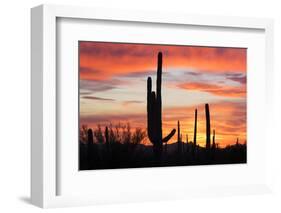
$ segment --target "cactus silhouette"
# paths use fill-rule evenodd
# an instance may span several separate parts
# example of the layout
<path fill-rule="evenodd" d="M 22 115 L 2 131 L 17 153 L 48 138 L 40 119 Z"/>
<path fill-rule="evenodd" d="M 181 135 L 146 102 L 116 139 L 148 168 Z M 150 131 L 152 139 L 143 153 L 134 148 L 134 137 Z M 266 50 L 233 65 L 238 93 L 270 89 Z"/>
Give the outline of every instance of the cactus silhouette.
<path fill-rule="evenodd" d="M 180 126 L 180 121 L 178 121 L 177 126 L 178 129 L 177 134 L 177 139 L 179 143 L 181 140 Z"/>
<path fill-rule="evenodd" d="M 94 151 L 93 137 L 93 133 L 92 129 L 88 129 L 87 134 L 87 146 L 88 144 L 87 153 L 88 163 L 88 167 L 91 168 L 92 163 L 93 165 L 94 157 L 93 155 Z"/>
<path fill-rule="evenodd" d="M 148 77 L 147 82 L 147 125 L 148 137 L 151 142 L 153 145 L 153 150 L 156 156 L 157 157 L 161 157 L 163 147 L 163 143 L 167 143 L 173 136 L 177 130 L 173 129 L 164 139 L 162 136 L 162 99 L 161 95 L 162 73 L 162 54 L 160 51 L 158 54 L 157 70 L 156 91 L 152 91 L 152 82 L 151 77 Z"/>
<path fill-rule="evenodd" d="M 188 134 L 186 134 L 186 152 L 188 152 L 189 141 L 188 140 Z"/>
<path fill-rule="evenodd" d="M 207 104 L 205 104 L 205 108 L 206 120 L 206 150 L 209 151 L 210 149 L 210 144 L 211 140 L 210 139 L 210 118 L 209 105 Z"/>
<path fill-rule="evenodd" d="M 239 145 L 239 138 L 237 136 L 236 145 Z"/>
<path fill-rule="evenodd" d="M 195 114 L 194 129 L 194 137 L 193 142 L 194 140 L 194 145 L 196 148 L 196 144 L 197 130 L 197 109 L 195 109 Z"/>
<path fill-rule="evenodd" d="M 177 130 L 178 128 L 177 133 L 177 140 L 178 142 L 177 141 L 178 145 L 178 152 L 181 153 L 182 149 L 181 135 L 180 126 L 180 121 L 178 121 L 177 126 Z"/>
<path fill-rule="evenodd" d="M 180 139 L 182 147 L 182 151 L 183 153 L 185 146 L 184 148 L 183 135 L 181 133 Z"/>
<path fill-rule="evenodd" d="M 216 148 L 215 137 L 215 130 L 213 130 L 212 144 L 212 149 L 215 149 Z"/>

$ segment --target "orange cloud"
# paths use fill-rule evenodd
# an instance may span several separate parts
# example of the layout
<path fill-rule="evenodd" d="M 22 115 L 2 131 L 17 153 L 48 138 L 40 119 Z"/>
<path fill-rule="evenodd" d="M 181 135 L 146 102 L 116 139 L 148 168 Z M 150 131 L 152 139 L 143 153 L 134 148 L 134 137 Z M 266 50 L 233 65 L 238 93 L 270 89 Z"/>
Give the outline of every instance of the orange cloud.
<path fill-rule="evenodd" d="M 225 48 L 209 47 L 165 45 L 126 44 L 122 43 L 90 42 L 79 42 L 80 79 L 85 80 L 91 80 L 106 79 L 116 75 L 134 72 L 142 72 L 149 69 L 156 69 L 156 63 L 155 59 L 157 55 L 158 51 L 163 51 L 163 64 L 164 68 L 171 67 L 189 68 L 199 70 L 203 70 L 206 72 L 223 72 L 231 70 L 233 72 L 246 72 L 246 48 Z"/>
<path fill-rule="evenodd" d="M 179 84 L 178 87 L 182 89 L 190 90 L 194 90 L 204 92 L 210 93 L 218 96 L 231 97 L 245 97 L 246 95 L 246 87 L 245 85 L 241 86 L 235 86 L 237 87 L 225 85 L 219 85 L 203 83 L 195 82 L 190 82 L 192 83 L 187 83 Z"/>

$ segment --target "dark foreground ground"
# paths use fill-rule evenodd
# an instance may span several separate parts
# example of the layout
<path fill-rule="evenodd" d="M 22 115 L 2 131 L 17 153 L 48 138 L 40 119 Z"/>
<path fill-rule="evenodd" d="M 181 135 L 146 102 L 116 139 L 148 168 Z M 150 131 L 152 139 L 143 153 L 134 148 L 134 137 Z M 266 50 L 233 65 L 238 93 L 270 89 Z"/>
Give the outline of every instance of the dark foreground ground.
<path fill-rule="evenodd" d="M 156 158 L 153 152 L 153 146 L 146 146 L 139 144 L 134 145 L 130 143 L 128 144 L 114 143 L 109 146 L 105 144 L 90 144 L 90 145 L 79 142 L 79 169 L 82 170 L 107 169 L 128 168 L 154 167 L 177 166 L 200 165 L 225 164 L 229 164 L 246 163 L 247 158 L 246 151 L 247 147 L 243 144 L 237 144 L 223 148 L 212 148 L 208 151 L 202 147 L 194 147 L 192 143 L 174 143 L 163 147 L 162 158 Z"/>

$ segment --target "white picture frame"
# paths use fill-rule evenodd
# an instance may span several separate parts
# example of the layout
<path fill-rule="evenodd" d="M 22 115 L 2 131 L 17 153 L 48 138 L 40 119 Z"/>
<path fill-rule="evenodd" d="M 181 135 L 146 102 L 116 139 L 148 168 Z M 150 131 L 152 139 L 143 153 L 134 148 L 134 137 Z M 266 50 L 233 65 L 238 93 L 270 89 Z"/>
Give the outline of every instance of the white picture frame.
<path fill-rule="evenodd" d="M 262 193 L 271 191 L 271 186 L 270 141 L 273 136 L 272 131 L 272 114 L 273 102 L 271 92 L 273 88 L 273 21 L 269 19 L 243 18 L 237 17 L 223 17 L 180 14 L 155 13 L 143 11 L 132 11 L 110 10 L 95 8 L 90 8 L 67 6 L 42 5 L 31 9 L 31 42 L 32 40 L 31 51 L 32 56 L 31 71 L 31 95 L 32 99 L 31 106 L 31 198 L 32 203 L 43 208 L 51 207 L 84 205 L 104 203 L 108 203 L 149 200 L 155 200 L 203 196 Z M 254 29 L 264 31 L 265 51 L 265 67 L 263 74 L 267 77 L 263 80 L 266 86 L 262 91 L 266 96 L 264 105 L 265 115 L 263 124 L 266 131 L 265 141 L 266 153 L 263 157 L 266 161 L 265 165 L 260 172 L 264 173 L 264 178 L 253 184 L 246 183 L 229 185 L 225 184 L 219 186 L 201 187 L 196 182 L 193 189 L 180 189 L 171 185 L 166 190 L 162 191 L 156 188 L 149 192 L 149 196 L 143 193 L 133 195 L 131 191 L 121 191 L 113 193 L 109 196 L 104 195 L 99 197 L 95 196 L 79 195 L 58 195 L 59 174 L 61 169 L 58 165 L 59 154 L 57 144 L 57 107 L 58 102 L 57 97 L 57 88 L 60 83 L 57 78 L 57 21 L 59 18 L 70 19 L 82 19 L 93 20 L 144 23 L 152 23 L 157 25 L 194 26 L 217 28 L 225 28 L 231 31 L 233 29 Z M 173 167 L 173 172 L 181 174 L 185 172 L 182 168 L 180 172 Z M 161 175 L 165 175 L 166 170 L 160 170 Z M 177 196 L 167 196 L 168 190 L 172 194 Z M 141 175 L 145 174 L 142 172 L 134 170 Z M 127 173 L 123 170 L 116 172 L 121 173 Z M 146 176 L 152 175 L 146 172 Z M 119 193 L 124 193 L 121 197 Z"/>

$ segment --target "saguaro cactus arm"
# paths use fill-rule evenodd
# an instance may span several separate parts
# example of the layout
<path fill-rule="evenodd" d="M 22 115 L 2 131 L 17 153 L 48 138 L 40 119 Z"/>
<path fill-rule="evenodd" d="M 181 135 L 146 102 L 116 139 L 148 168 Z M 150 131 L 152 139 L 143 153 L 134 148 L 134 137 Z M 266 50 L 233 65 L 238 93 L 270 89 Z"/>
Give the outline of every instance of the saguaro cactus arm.
<path fill-rule="evenodd" d="M 164 137 L 162 141 L 164 142 L 162 143 L 167 143 L 173 136 L 176 132 L 176 130 L 174 129 L 165 137 Z"/>

